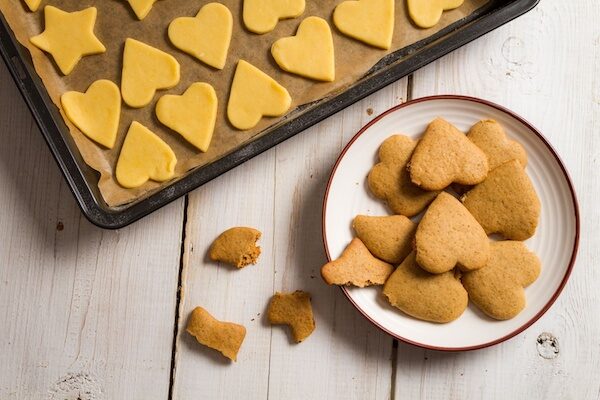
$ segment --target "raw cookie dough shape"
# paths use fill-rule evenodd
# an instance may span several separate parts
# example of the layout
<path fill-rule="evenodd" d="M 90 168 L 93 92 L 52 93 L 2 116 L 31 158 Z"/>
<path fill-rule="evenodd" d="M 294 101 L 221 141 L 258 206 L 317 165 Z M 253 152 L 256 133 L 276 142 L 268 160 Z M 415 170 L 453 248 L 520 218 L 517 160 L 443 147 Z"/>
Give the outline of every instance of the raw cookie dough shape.
<path fill-rule="evenodd" d="M 121 82 L 121 90 L 123 99 L 127 105 L 136 108 L 140 108 L 149 104 L 152 100 L 155 94 L 156 90 L 171 88 L 178 84 L 180 77 L 180 66 L 176 59 L 172 56 L 164 52 L 146 44 L 136 40 L 128 38 L 125 43 L 124 49 L 122 75 Z"/>
<path fill-rule="evenodd" d="M 134 12 L 139 20 L 143 20 L 148 14 L 157 0 L 127 0 L 131 7 Z"/>
<path fill-rule="evenodd" d="M 414 23 L 419 27 L 424 28 L 430 28 L 436 25 L 439 21 L 442 15 L 443 11 L 446 11 L 457 8 L 463 4 L 464 0 L 407 0 L 407 5 L 409 14 Z"/>
<path fill-rule="evenodd" d="M 56 64 L 64 75 L 70 74 L 76 65 L 83 56 L 103 53 L 107 50 L 94 34 L 94 29 L 97 13 L 96 7 L 90 7 L 80 11 L 66 12 L 52 6 L 44 7 L 45 29 L 41 34 L 30 38 L 31 43 L 37 47 L 51 54 Z"/>
<path fill-rule="evenodd" d="M 283 324 L 289 326 L 295 342 L 299 343 L 311 335 L 315 328 L 315 324 L 311 302 L 311 297 L 309 293 L 298 290 L 292 293 L 283 293 L 277 292 L 271 299 L 268 309 L 268 319 L 271 324 Z"/>
<path fill-rule="evenodd" d="M 170 24 L 168 30 L 168 37 L 173 45 L 183 51 L 191 55 L 210 66 L 221 70 L 225 65 L 232 34 L 233 22 L 232 14 L 227 7 L 219 3 L 209 3 L 202 7 L 195 17 L 182 17 L 174 19 Z"/>
<path fill-rule="evenodd" d="M 305 6 L 305 0 L 244 0 L 243 9 L 243 20 L 246 27 L 249 31 L 259 34 L 263 34 L 272 31 L 276 26 L 279 20 L 298 17 L 304 12 Z"/>
<path fill-rule="evenodd" d="M 394 0 L 348 0 L 339 4 L 335 9 L 333 15 L 333 21 L 335 25 L 343 34 L 372 46 L 387 50 L 391 47 L 394 29 L 394 20 L 395 16 L 394 5 Z"/>
<path fill-rule="evenodd" d="M 331 82 L 335 80 L 335 67 L 334 46 L 331 31 L 327 21 L 321 18 L 312 16 L 303 20 L 299 26 L 295 36 L 282 38 L 273 43 L 271 49 L 271 53 L 280 68 L 288 72 L 300 75 L 312 79 Z"/>
<path fill-rule="evenodd" d="M 291 106 L 291 98 L 287 90 L 272 78 L 260 70 L 244 60 L 239 60 L 235 73 L 231 87 L 227 110 L 227 115 L 230 122 L 236 129 L 245 130 L 250 129 L 257 125 L 260 120 L 263 116 L 275 117 L 285 114 Z"/>
<path fill-rule="evenodd" d="M 489 169 L 492 170 L 507 161 L 515 159 L 519 161 L 524 168 L 527 164 L 527 155 L 522 145 L 516 141 L 508 139 L 503 127 L 499 123 L 494 120 L 482 120 L 473 125 L 466 136 L 481 149 L 488 157 Z"/>
<path fill-rule="evenodd" d="M 165 95 L 160 98 L 157 103 L 155 112 L 160 122 L 180 134 L 190 143 L 203 152 L 208 150 L 213 134 L 217 112 L 218 104 L 217 96 L 214 89 L 209 83 L 196 83 L 192 84 L 181 96 L 173 95 Z"/>
<path fill-rule="evenodd" d="M 121 107 L 121 98 L 120 91 L 117 85 L 111 81 L 107 80 L 99 80 L 92 83 L 85 93 L 73 91 L 66 92 L 61 97 L 61 105 L 68 119 L 84 134 L 89 138 L 103 146 L 109 149 L 113 148 L 117 135 L 120 117 Z"/>
<path fill-rule="evenodd" d="M 208 311 L 201 307 L 196 307 L 192 312 L 186 328 L 187 332 L 196 338 L 199 343 L 218 351 L 224 356 L 235 362 L 237 355 L 245 337 L 246 333 L 246 328 L 242 325 L 230 322 L 225 322 L 215 319 Z"/>
<path fill-rule="evenodd" d="M 173 151 L 166 143 L 150 130 L 136 121 L 133 121 L 128 131 L 125 139 L 117 162 L 115 175 L 117 180 L 120 185 L 126 188 L 133 188 L 141 186 L 150 179 L 159 182 L 165 181 L 174 177 L 174 171 L 177 160 Z"/>
<path fill-rule="evenodd" d="M 403 215 L 383 216 L 373 216 L 359 215 L 354 218 L 352 226 L 357 236 L 365 245 L 372 254 L 378 258 L 391 264 L 397 265 L 401 263 L 412 250 L 412 245 L 417 225 Z"/>
<path fill-rule="evenodd" d="M 23 0 L 25 4 L 26 4 L 30 11 L 35 12 L 38 8 L 41 2 L 41 0 Z"/>

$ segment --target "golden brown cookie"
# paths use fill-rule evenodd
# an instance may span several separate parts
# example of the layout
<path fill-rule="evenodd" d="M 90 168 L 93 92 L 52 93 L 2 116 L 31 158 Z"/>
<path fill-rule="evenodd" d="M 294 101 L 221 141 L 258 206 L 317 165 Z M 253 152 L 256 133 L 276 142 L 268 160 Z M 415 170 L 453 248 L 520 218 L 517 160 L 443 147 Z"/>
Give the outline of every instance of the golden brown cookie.
<path fill-rule="evenodd" d="M 476 186 L 462 197 L 463 204 L 479 222 L 488 234 L 499 233 L 508 239 L 523 240 L 530 238 L 535 232 L 539 220 L 541 205 L 532 183 L 520 163 L 516 160 L 511 160 L 499 166 L 490 172 L 486 180 Z"/>
<path fill-rule="evenodd" d="M 397 265 L 412 251 L 412 243 L 416 229 L 416 224 L 406 217 L 402 215 L 386 216 L 373 216 L 357 215 L 353 221 L 353 227 L 357 236 L 374 256 L 389 263 Z"/>
<path fill-rule="evenodd" d="M 346 248 L 339 258 L 329 262 L 322 267 L 321 274 L 326 283 L 333 285 L 350 285 L 360 287 L 375 285 L 382 285 L 393 271 L 392 265 L 375 258 L 368 250 L 360 239 L 354 238 Z"/>
<path fill-rule="evenodd" d="M 412 182 L 425 190 L 439 190 L 443 189 L 452 183 L 456 183 L 464 185 L 474 185 L 484 180 L 488 171 L 488 162 L 485 153 L 480 149 L 453 125 L 441 118 L 437 118 L 429 124 L 422 138 L 417 145 L 413 153 L 408 166 Z"/>
<path fill-rule="evenodd" d="M 226 357 L 236 362 L 237 354 L 241 346 L 246 334 L 246 330 L 244 326 L 229 322 L 222 322 L 216 319 L 202 307 L 196 307 L 192 312 L 187 325 L 186 331 L 195 337 L 199 343 L 219 351 Z"/>
<path fill-rule="evenodd" d="M 368 176 L 368 184 L 371 191 L 376 197 L 384 200 L 394 213 L 411 217 L 421 212 L 435 197 L 438 193 L 425 191 L 412 183 L 408 172 L 406 168 L 417 142 L 403 135 L 395 135 L 386 139 L 379 148 L 379 163 L 372 168 Z"/>
<path fill-rule="evenodd" d="M 457 265 L 462 271 L 474 270 L 485 266 L 489 257 L 489 241 L 485 232 L 478 222 L 458 200 L 446 192 L 441 192 L 428 208 L 418 226 L 415 237 L 416 261 L 424 269 L 432 273 L 443 273 L 451 270 Z"/>
<path fill-rule="evenodd" d="M 467 293 L 452 270 L 441 274 L 432 274 L 425 271 L 416 264 L 414 251 L 412 252 L 392 274 L 386 282 L 383 289 L 383 293 L 391 305 L 399 309 L 405 313 L 419 319 L 440 323 L 450 322 L 460 317 L 466 308 L 468 303 Z"/>
<path fill-rule="evenodd" d="M 508 139 L 503 127 L 499 123 L 494 120 L 481 120 L 471 127 L 466 136 L 481 149 L 486 155 L 488 159 L 489 169 L 492 170 L 504 162 L 512 160 L 518 160 L 524 168 L 527 164 L 527 155 L 522 145 L 516 141 Z"/>
<path fill-rule="evenodd" d="M 268 317 L 271 324 L 284 324 L 290 327 L 294 339 L 298 344 L 311 335 L 315 328 L 315 323 L 312 310 L 310 293 L 298 290 L 292 293 L 283 293 L 277 292 L 271 299 L 268 310 Z"/>
<path fill-rule="evenodd" d="M 528 250 L 523 242 L 513 241 L 503 241 L 491 243 L 491 256 L 486 266 L 476 271 L 465 273 L 462 278 L 463 285 L 467 291 L 471 300 L 476 305 L 486 314 L 494 319 L 503 320 L 512 318 L 521 312 L 525 307 L 526 301 L 524 288 L 533 283 L 539 275 L 541 266 L 539 258 L 532 252 Z"/>
<path fill-rule="evenodd" d="M 250 264 L 256 264 L 261 251 L 260 247 L 256 246 L 256 242 L 261 236 L 261 232 L 255 229 L 247 227 L 235 227 L 227 230 L 218 236 L 210 248 L 209 255 L 212 260 L 230 264 L 238 268 L 242 268 Z"/>

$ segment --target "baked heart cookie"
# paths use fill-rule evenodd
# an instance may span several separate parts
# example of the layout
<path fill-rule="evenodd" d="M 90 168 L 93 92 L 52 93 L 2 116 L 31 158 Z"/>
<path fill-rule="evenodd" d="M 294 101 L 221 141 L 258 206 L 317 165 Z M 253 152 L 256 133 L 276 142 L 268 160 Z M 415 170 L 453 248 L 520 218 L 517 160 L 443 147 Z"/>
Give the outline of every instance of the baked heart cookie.
<path fill-rule="evenodd" d="M 514 317 L 525 308 L 526 301 L 524 288 L 533 283 L 540 274 L 541 264 L 539 258 L 532 252 L 528 250 L 523 242 L 515 241 L 502 241 L 490 243 L 490 259 L 484 268 L 463 274 L 462 283 L 469 295 L 470 300 L 487 315 L 497 320 L 506 320 Z"/>
<path fill-rule="evenodd" d="M 443 11 L 445 11 L 457 8 L 463 4 L 464 0 L 407 0 L 407 6 L 410 17 L 416 25 L 422 28 L 429 28 L 435 26 L 439 21 L 442 15 Z"/>
<path fill-rule="evenodd" d="M 180 134 L 190 143 L 203 152 L 207 151 L 212 138 L 216 119 L 218 104 L 217 96 L 213 87 L 207 83 L 201 83 L 195 82 L 181 96 L 173 95 L 165 95 L 161 97 L 157 103 L 155 111 L 160 122 Z"/>
<path fill-rule="evenodd" d="M 243 9 L 243 20 L 246 27 L 249 31 L 259 34 L 263 34 L 272 31 L 276 26 L 279 20 L 298 17 L 304 12 L 305 6 L 305 0 L 244 0 Z"/>
<path fill-rule="evenodd" d="M 127 105 L 136 108 L 140 108 L 149 104 L 152 100 L 157 90 L 171 88 L 179 83 L 180 75 L 180 66 L 176 59 L 170 55 L 164 52 L 146 44 L 128 37 L 125 42 L 123 61 L 121 84 L 121 91 L 123 99 Z"/>
<path fill-rule="evenodd" d="M 488 159 L 489 169 L 491 170 L 503 163 L 514 159 L 518 160 L 524 168 L 527 164 L 527 155 L 523 147 L 519 142 L 508 139 L 503 127 L 499 123 L 494 120 L 482 120 L 473 125 L 466 136 L 481 149 L 486 155 Z"/>
<path fill-rule="evenodd" d="M 373 216 L 359 215 L 354 218 L 352 226 L 357 236 L 374 256 L 391 264 L 398 265 L 412 250 L 412 245 L 417 225 L 403 215 L 383 216 Z"/>
<path fill-rule="evenodd" d="M 129 129 L 125 139 L 117 162 L 115 174 L 117 180 L 120 185 L 126 188 L 133 188 L 141 186 L 150 179 L 159 182 L 165 181 L 174 177 L 174 171 L 177 160 L 173 151 L 167 144 L 151 131 L 140 123 L 133 121 Z"/>
<path fill-rule="evenodd" d="M 92 83 L 85 93 L 81 93 L 73 91 L 66 92 L 61 97 L 61 105 L 68 119 L 83 133 L 89 138 L 109 149 L 113 148 L 117 135 L 120 117 L 121 107 L 121 99 L 119 87 L 111 81 L 107 80 L 99 80 Z"/>
<path fill-rule="evenodd" d="M 473 185 L 483 181 L 488 174 L 488 162 L 485 153 L 480 149 L 453 125 L 441 118 L 435 118 L 428 126 L 422 138 L 416 146 L 409 163 L 410 176 L 413 183 L 427 190 L 439 190 L 443 189 L 452 183 L 456 183 L 464 185 Z"/>
<path fill-rule="evenodd" d="M 273 43 L 271 49 L 271 53 L 276 62 L 283 70 L 309 78 L 322 81 L 334 81 L 335 77 L 335 63 L 333 39 L 329 25 L 324 19 L 312 16 L 303 20 L 299 26 L 295 36 L 282 38 Z"/>
<path fill-rule="evenodd" d="M 232 34 L 233 20 L 231 13 L 227 7 L 219 3 L 209 3 L 202 7 L 195 17 L 182 17 L 174 19 L 169 25 L 168 30 L 168 35 L 169 39 L 174 46 L 198 59 L 208 65 L 221 70 L 225 65 Z"/>
<path fill-rule="evenodd" d="M 157 0 L 127 0 L 131 7 L 134 12 L 139 20 L 143 20 L 148 14 Z"/>
<path fill-rule="evenodd" d="M 383 294 L 392 305 L 410 316 L 423 320 L 439 323 L 445 323 L 453 321 L 462 315 L 468 304 L 468 295 L 453 271 L 449 271 L 441 274 L 431 274 L 417 266 L 414 251 L 396 269 L 386 282 L 383 288 Z"/>
<path fill-rule="evenodd" d="M 487 179 L 473 188 L 461 198 L 464 205 L 481 225 L 488 234 L 498 233 L 508 239 L 523 240 L 530 238 L 535 232 L 539 220 L 541 205 L 533 185 L 519 161 L 511 160 L 497 167 L 489 173 Z"/>
<path fill-rule="evenodd" d="M 415 236 L 416 262 L 426 271 L 437 274 L 447 272 L 457 266 L 463 271 L 475 270 L 485 266 L 489 257 L 489 240 L 484 230 L 477 221 L 458 200 L 446 192 L 441 192 L 431 204 L 425 213 L 417 228 Z"/>
<path fill-rule="evenodd" d="M 257 125 L 260 120 L 263 116 L 280 116 L 286 113 L 291 105 L 291 98 L 287 90 L 272 78 L 260 70 L 244 60 L 239 60 L 236 69 L 231 87 L 227 111 L 227 115 L 230 122 L 235 128 L 242 130 L 250 129 Z"/>
<path fill-rule="evenodd" d="M 404 135 L 395 135 L 386 139 L 381 145 L 378 153 L 380 162 L 370 170 L 367 181 L 370 191 L 378 198 L 383 199 L 394 213 L 411 217 L 419 213 L 436 197 L 438 192 L 425 191 L 412 183 L 407 167 L 409 161 L 417 142 Z"/>
<path fill-rule="evenodd" d="M 360 287 L 375 285 L 382 285 L 393 271 L 393 266 L 374 257 L 365 246 L 360 239 L 354 238 L 346 248 L 338 259 L 329 262 L 322 267 L 321 274 L 326 283 L 330 285 L 350 285 Z"/>
<path fill-rule="evenodd" d="M 333 15 L 333 21 L 338 30 L 345 35 L 348 36 L 372 46 L 387 50 L 390 49 L 393 37 L 395 13 L 394 6 L 394 0 L 348 0 L 339 4 L 335 9 Z"/>

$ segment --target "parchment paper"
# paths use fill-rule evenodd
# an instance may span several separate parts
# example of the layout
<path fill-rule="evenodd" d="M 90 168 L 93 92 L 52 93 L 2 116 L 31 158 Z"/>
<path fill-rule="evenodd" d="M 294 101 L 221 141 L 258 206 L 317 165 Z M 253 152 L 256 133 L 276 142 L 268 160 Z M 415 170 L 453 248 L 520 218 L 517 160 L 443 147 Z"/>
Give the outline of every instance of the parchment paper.
<path fill-rule="evenodd" d="M 125 38 L 132 37 L 174 55 L 181 65 L 181 80 L 177 86 L 167 91 L 159 91 L 150 105 L 142 109 L 132 109 L 124 104 L 116 144 L 112 150 L 101 148 L 86 137 L 64 118 L 76 144 L 87 164 L 100 173 L 98 186 L 108 206 L 121 205 L 140 198 L 168 183 L 149 182 L 136 189 L 124 189 L 117 183 L 112 173 L 127 130 L 132 121 L 136 120 L 151 129 L 171 146 L 177 156 L 176 176 L 180 176 L 190 170 L 219 158 L 260 134 L 266 128 L 278 122 L 282 118 L 263 118 L 255 128 L 247 131 L 236 130 L 227 121 L 225 112 L 231 80 L 238 59 L 243 59 L 256 66 L 287 88 L 293 99 L 291 110 L 298 106 L 324 97 L 333 92 L 338 92 L 359 79 L 385 55 L 429 36 L 469 14 L 486 3 L 487 0 L 466 0 L 460 8 L 445 13 L 437 27 L 423 30 L 415 27 L 408 18 L 404 0 L 396 2 L 395 29 L 392 48 L 388 51 L 380 50 L 343 36 L 334 27 L 331 17 L 334 8 L 342 0 L 307 0 L 305 13 L 299 18 L 280 21 L 275 30 L 262 36 L 245 31 L 241 15 L 242 0 L 221 0 L 234 15 L 234 30 L 226 66 L 220 71 L 207 66 L 171 45 L 167 37 L 167 26 L 175 17 L 194 16 L 208 0 L 161 0 L 156 2 L 148 16 L 142 22 L 136 18 L 125 0 L 44 0 L 36 13 L 30 13 L 20 0 L 0 0 L 0 9 L 19 42 L 30 50 L 35 68 L 47 89 L 51 99 L 60 110 L 60 95 L 69 90 L 84 91 L 96 79 L 109 79 L 120 85 L 122 54 Z M 47 3 L 69 12 L 94 6 L 99 10 L 94 32 L 107 49 L 107 53 L 84 57 L 69 76 L 62 76 L 50 57 L 29 43 L 29 37 L 39 34 L 44 29 L 43 8 Z M 302 19 L 315 14 L 328 20 L 332 29 L 335 49 L 336 81 L 331 83 L 320 83 L 284 72 L 277 67 L 270 54 L 270 45 L 279 38 L 293 35 Z M 211 145 L 207 153 L 201 153 L 188 144 L 181 136 L 162 125 L 155 116 L 154 109 L 157 99 L 164 94 L 182 94 L 192 82 L 207 82 L 214 86 L 219 100 L 219 108 L 215 130 Z"/>

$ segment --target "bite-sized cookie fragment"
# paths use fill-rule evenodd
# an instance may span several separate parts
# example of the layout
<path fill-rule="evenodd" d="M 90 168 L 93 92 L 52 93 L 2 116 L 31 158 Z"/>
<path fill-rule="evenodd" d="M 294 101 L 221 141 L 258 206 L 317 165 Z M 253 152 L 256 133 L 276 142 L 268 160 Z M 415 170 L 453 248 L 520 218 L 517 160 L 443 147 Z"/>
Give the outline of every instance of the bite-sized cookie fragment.
<path fill-rule="evenodd" d="M 481 149 L 486 155 L 488 159 L 489 169 L 491 170 L 507 161 L 514 160 L 518 160 L 524 168 L 527 164 L 527 155 L 521 144 L 516 141 L 508 139 L 503 127 L 499 123 L 494 120 L 482 120 L 473 125 L 466 136 Z"/>
<path fill-rule="evenodd" d="M 454 320 L 461 316 L 468 304 L 468 295 L 453 271 L 449 271 L 441 274 L 432 274 L 425 271 L 416 264 L 414 251 L 403 262 L 392 274 L 386 282 L 383 289 L 383 294 L 392 305 L 410 316 L 423 320 L 439 323 L 446 323 Z"/>
<path fill-rule="evenodd" d="M 268 317 L 271 324 L 284 324 L 290 327 L 295 342 L 299 343 L 311 335 L 315 328 L 315 323 L 312 310 L 310 293 L 298 290 L 292 293 L 283 293 L 277 292 L 271 299 L 268 310 Z"/>
<path fill-rule="evenodd" d="M 411 217 L 419 213 L 436 197 L 438 192 L 431 192 L 423 190 L 411 182 L 409 172 L 406 168 L 417 142 L 404 135 L 393 135 L 386 139 L 381 145 L 378 153 L 380 161 L 370 171 L 368 177 L 368 186 L 372 193 L 377 197 L 385 201 L 389 207 L 394 213 Z"/>
<path fill-rule="evenodd" d="M 260 247 L 255 245 L 261 236 L 261 232 L 255 229 L 248 227 L 233 227 L 221 233 L 213 243 L 209 251 L 209 255 L 212 260 L 226 263 L 234 266 L 238 268 L 242 268 L 250 264 L 256 264 L 261 251 Z"/>
<path fill-rule="evenodd" d="M 127 0 L 131 7 L 134 12 L 139 20 L 143 20 L 148 14 L 157 0 Z"/>
<path fill-rule="evenodd" d="M 489 240 L 484 230 L 478 222 L 458 200 L 446 192 L 442 192 L 431 204 L 425 213 L 417 228 L 415 238 L 416 260 L 419 265 L 428 272 L 439 274 L 451 270 L 456 266 L 465 271 L 478 269 L 485 266 L 489 257 Z"/>
<path fill-rule="evenodd" d="M 305 0 L 244 0 L 243 9 L 243 20 L 246 27 L 249 31 L 259 34 L 270 32 L 275 28 L 279 20 L 298 17 L 304 12 L 305 6 Z"/>
<path fill-rule="evenodd" d="M 360 239 L 354 238 L 346 248 L 338 259 L 329 262 L 322 267 L 321 274 L 326 283 L 333 285 L 348 285 L 360 287 L 375 285 L 382 285 L 393 271 L 393 266 L 374 257 Z"/>
<path fill-rule="evenodd" d="M 539 258 L 532 252 L 528 250 L 523 242 L 512 241 L 491 242 L 491 256 L 486 266 L 481 269 L 463 274 L 462 282 L 469 295 L 470 300 L 486 314 L 494 319 L 503 320 L 513 318 L 525 308 L 526 300 L 524 288 L 533 283 L 540 274 L 541 264 Z"/>
<path fill-rule="evenodd" d="M 94 27 L 98 9 L 92 7 L 73 12 L 66 12 L 52 6 L 44 7 L 45 29 L 41 34 L 30 38 L 31 43 L 42 50 L 52 55 L 56 64 L 64 75 L 69 75 L 83 56 L 103 53 L 107 50 L 94 34 Z"/>
<path fill-rule="evenodd" d="M 462 201 L 465 206 L 485 230 L 487 234 L 499 233 L 507 239 L 522 240 L 530 238 L 534 234 L 538 224 L 541 208 L 540 201 L 530 180 L 522 166 L 518 161 L 512 160 L 501 165 L 490 172 L 486 180 L 476 186 L 462 197 Z"/>
<path fill-rule="evenodd" d="M 237 355 L 245 337 L 246 333 L 246 329 L 244 326 L 230 322 L 223 322 L 216 319 L 207 311 L 201 307 L 196 307 L 192 312 L 186 328 L 187 332 L 196 338 L 199 343 L 218 351 L 231 360 L 236 361 Z"/>
<path fill-rule="evenodd" d="M 410 176 L 413 183 L 427 190 L 441 190 L 454 182 L 464 185 L 473 185 L 483 181 L 488 174 L 488 162 L 485 153 L 480 149 L 453 125 L 441 118 L 437 118 L 430 123 L 421 139 L 413 152 L 409 165 Z"/>
<path fill-rule="evenodd" d="M 406 217 L 401 215 L 387 216 L 373 216 L 357 215 L 353 221 L 353 228 L 357 236 L 374 256 L 391 264 L 398 265 L 412 250 L 412 243 L 414 238 L 417 225 Z"/>
<path fill-rule="evenodd" d="M 462 5 L 465 0 L 407 0 L 407 6 L 410 17 L 416 25 L 422 28 L 429 28 L 437 25 L 442 15 L 443 11 L 454 9 Z"/>
<path fill-rule="evenodd" d="M 335 25 L 344 35 L 348 36 L 372 46 L 388 50 L 391 46 L 394 29 L 394 20 L 395 16 L 394 5 L 394 0 L 348 0 L 337 5 L 333 13 L 333 21 Z"/>

